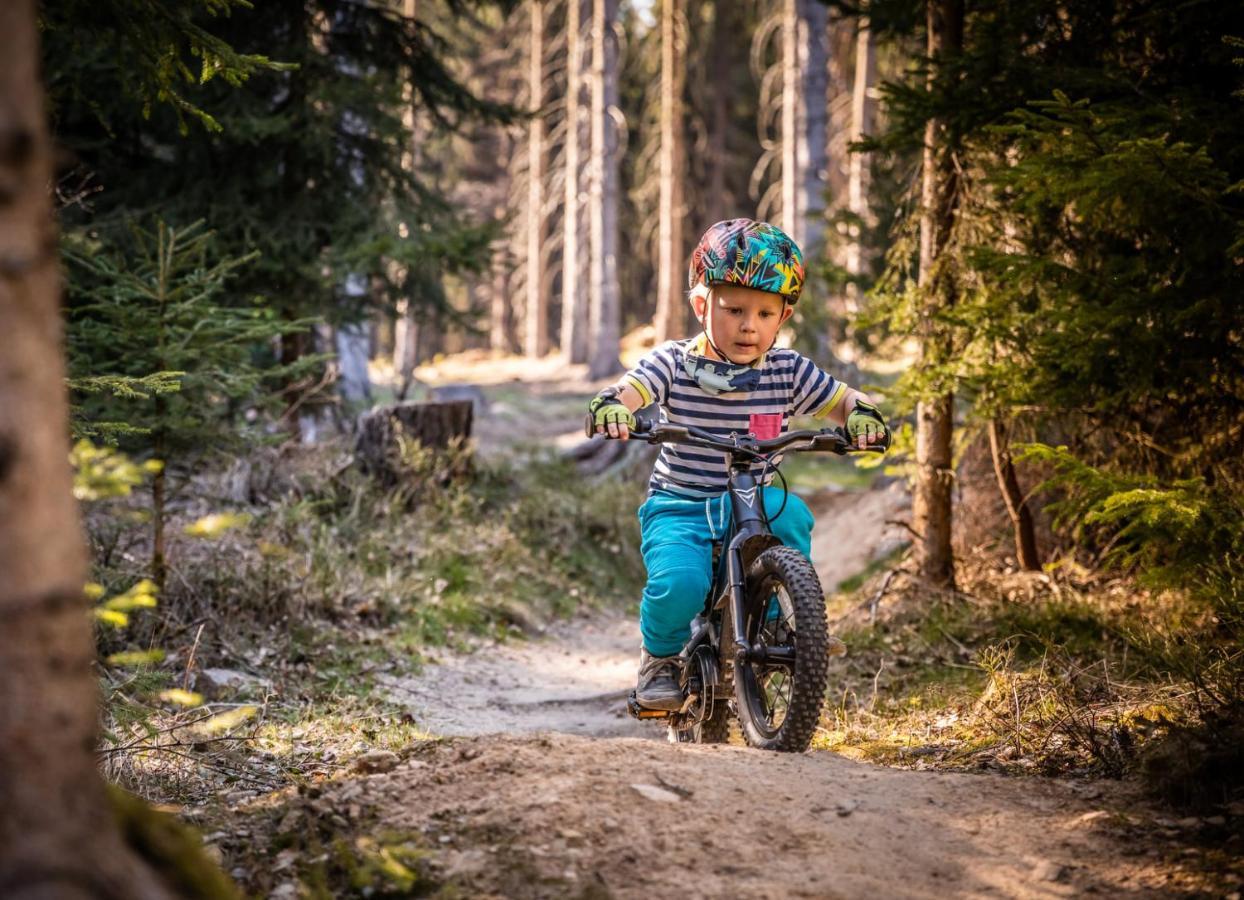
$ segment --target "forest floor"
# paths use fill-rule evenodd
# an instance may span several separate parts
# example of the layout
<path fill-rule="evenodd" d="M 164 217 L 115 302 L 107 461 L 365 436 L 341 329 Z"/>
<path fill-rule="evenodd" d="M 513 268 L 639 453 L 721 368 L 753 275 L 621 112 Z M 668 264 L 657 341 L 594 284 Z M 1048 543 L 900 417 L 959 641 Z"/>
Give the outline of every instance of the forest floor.
<path fill-rule="evenodd" d="M 1207 882 L 1189 860 L 1202 854 L 1195 839 L 1205 819 L 1172 819 L 1128 782 L 930 770 L 921 759 L 905 768 L 878 765 L 819 748 L 793 756 L 757 752 L 743 746 L 670 745 L 662 727 L 627 718 L 623 705 L 634 680 L 639 638 L 634 611 L 592 608 L 559 621 L 532 623 L 530 640 L 478 640 L 471 652 L 451 648 L 429 652 L 419 670 L 378 673 L 385 702 L 405 710 L 420 732 L 414 740 L 365 751 L 329 776 L 201 811 L 196 820 L 246 891 L 262 896 L 623 897 L 901 897 L 1232 896 L 1232 882 Z M 803 490 L 818 519 L 813 555 L 828 595 L 837 584 L 887 566 L 900 545 L 906 494 L 882 477 L 860 489 L 849 475 Z M 490 408 L 482 452 L 506 454 L 525 443 L 569 445 L 588 385 L 575 373 L 514 365 L 482 383 Z M 465 377 L 451 365 L 420 371 L 426 389 L 445 381 L 463 390 Z M 857 621 L 863 610 L 840 605 L 830 609 L 831 619 Z"/>

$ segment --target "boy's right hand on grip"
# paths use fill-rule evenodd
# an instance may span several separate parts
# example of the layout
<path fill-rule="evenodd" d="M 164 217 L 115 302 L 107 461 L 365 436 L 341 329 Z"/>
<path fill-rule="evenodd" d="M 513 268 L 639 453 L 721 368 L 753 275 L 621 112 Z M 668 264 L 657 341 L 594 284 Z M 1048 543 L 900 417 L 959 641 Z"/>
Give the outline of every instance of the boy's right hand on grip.
<path fill-rule="evenodd" d="M 600 433 L 612 438 L 627 439 L 630 431 L 636 427 L 636 421 L 632 413 L 619 399 L 619 391 L 615 388 L 606 388 L 589 402 L 585 431 L 590 435 Z"/>

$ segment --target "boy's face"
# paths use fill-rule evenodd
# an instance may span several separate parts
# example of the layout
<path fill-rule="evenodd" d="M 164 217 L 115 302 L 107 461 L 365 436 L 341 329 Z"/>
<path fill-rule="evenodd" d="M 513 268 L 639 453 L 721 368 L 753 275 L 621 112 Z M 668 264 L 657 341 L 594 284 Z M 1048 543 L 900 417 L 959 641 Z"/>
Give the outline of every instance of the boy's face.
<path fill-rule="evenodd" d="M 692 297 L 692 305 L 697 319 L 703 321 L 709 306 L 708 325 L 713 343 L 735 362 L 749 365 L 772 346 L 780 327 L 794 311 L 779 295 L 736 285 L 717 285 L 712 288 L 709 298 Z"/>

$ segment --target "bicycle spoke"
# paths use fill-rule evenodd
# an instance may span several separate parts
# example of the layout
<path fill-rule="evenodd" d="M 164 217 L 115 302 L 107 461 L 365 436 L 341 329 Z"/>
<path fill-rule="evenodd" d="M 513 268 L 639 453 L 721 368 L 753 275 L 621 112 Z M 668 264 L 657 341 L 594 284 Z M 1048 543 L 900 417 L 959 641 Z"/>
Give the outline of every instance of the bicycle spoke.
<path fill-rule="evenodd" d="M 794 604 L 784 585 L 779 583 L 760 587 L 761 596 L 765 598 L 756 611 L 747 630 L 750 641 L 764 647 L 793 649 L 795 638 Z M 788 666 L 774 663 L 760 664 L 753 663 L 749 666 L 756 688 L 757 718 L 764 731 L 774 733 L 781 728 L 792 703 L 794 691 L 793 670 Z"/>

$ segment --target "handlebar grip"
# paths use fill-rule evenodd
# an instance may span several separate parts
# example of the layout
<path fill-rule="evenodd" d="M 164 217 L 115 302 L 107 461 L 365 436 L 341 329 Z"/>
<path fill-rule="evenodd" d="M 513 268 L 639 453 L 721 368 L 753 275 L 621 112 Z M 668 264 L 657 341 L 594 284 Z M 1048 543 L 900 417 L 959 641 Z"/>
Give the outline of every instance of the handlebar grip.
<path fill-rule="evenodd" d="M 639 421 L 636 428 L 628 430 L 630 437 L 639 439 L 650 440 L 655 433 L 652 428 L 643 428 L 643 422 Z M 584 429 L 585 436 L 590 439 L 596 436 L 595 423 L 594 417 L 590 412 L 585 414 Z M 603 436 L 607 439 L 612 439 L 606 432 Z"/>
<path fill-rule="evenodd" d="M 826 450 L 840 454 L 844 454 L 851 445 L 840 432 L 831 433 L 819 435 L 813 439 L 812 448 L 816 450 Z"/>

